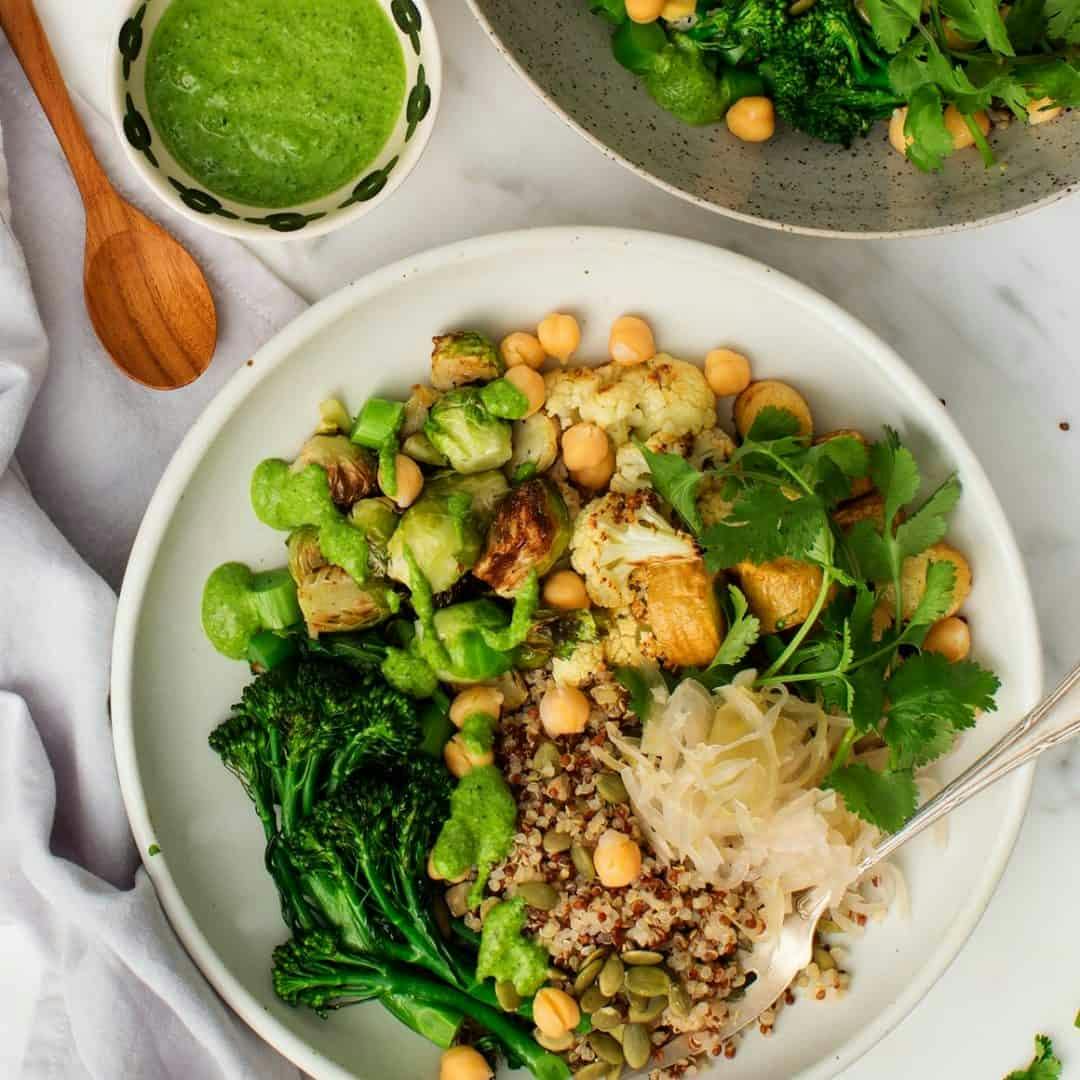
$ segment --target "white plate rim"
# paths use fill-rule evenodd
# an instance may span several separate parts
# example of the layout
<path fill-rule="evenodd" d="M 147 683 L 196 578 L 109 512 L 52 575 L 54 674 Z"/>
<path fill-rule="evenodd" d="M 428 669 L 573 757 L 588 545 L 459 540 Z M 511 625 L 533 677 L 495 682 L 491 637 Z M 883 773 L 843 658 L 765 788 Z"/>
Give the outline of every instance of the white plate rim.
<path fill-rule="evenodd" d="M 175 508 L 203 456 L 253 388 L 290 357 L 306 339 L 340 318 L 351 306 L 409 278 L 476 257 L 507 254 L 522 246 L 548 245 L 565 251 L 583 243 L 649 245 L 659 258 L 680 253 L 729 262 L 747 277 L 767 280 L 769 287 L 814 306 L 821 316 L 846 332 L 871 361 L 887 371 L 920 414 L 938 408 L 938 399 L 890 346 L 837 304 L 790 277 L 748 257 L 703 242 L 649 231 L 619 228 L 561 226 L 503 232 L 449 244 L 394 262 L 348 285 L 309 308 L 264 345 L 225 384 L 186 435 L 170 461 L 152 497 L 137 534 L 122 585 L 114 625 L 110 693 L 113 741 L 121 792 L 137 849 L 168 919 L 192 960 L 223 999 L 261 1038 L 304 1071 L 323 1080 L 356 1080 L 356 1075 L 333 1062 L 267 1012 L 218 957 L 192 917 L 164 860 L 147 855 L 155 834 L 137 763 L 131 698 L 138 619 L 155 560 Z M 1016 774 L 1016 789 L 1007 816 L 1002 819 L 980 884 L 914 981 L 858 1035 L 791 1080 L 828 1080 L 861 1057 L 905 1018 L 950 966 L 981 919 L 1007 865 L 1026 812 L 1035 768 L 1030 764 Z M 956 448 L 956 467 L 988 508 L 1009 569 L 1025 599 L 1014 620 L 1028 655 L 1017 657 L 1017 670 L 1030 672 L 1030 704 L 1034 704 L 1043 687 L 1042 649 L 1028 577 L 1011 526 L 983 469 L 952 418 L 939 413 L 939 420 Z"/>

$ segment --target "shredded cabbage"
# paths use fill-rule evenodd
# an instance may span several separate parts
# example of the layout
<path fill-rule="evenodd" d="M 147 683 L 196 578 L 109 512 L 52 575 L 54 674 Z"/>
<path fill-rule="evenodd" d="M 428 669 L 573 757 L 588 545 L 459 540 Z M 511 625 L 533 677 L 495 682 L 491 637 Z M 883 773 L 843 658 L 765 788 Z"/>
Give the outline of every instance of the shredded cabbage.
<path fill-rule="evenodd" d="M 640 740 L 628 738 L 612 723 L 607 733 L 619 756 L 607 762 L 621 774 L 636 815 L 658 858 L 669 864 L 688 861 L 709 881 L 728 890 L 752 882 L 764 905 L 765 937 L 775 934 L 791 906 L 791 895 L 811 886 L 825 886 L 833 892 L 835 921 L 846 928 L 858 929 L 860 915 L 879 916 L 894 896 L 902 894 L 903 884 L 894 868 L 877 868 L 872 883 L 855 892 L 856 867 L 877 841 L 878 830 L 849 813 L 836 793 L 819 788 L 836 744 L 850 722 L 846 717 L 826 714 L 818 705 L 798 699 L 781 686 L 753 690 L 754 671 L 745 671 L 714 693 L 692 680 L 686 680 L 654 708 Z"/>

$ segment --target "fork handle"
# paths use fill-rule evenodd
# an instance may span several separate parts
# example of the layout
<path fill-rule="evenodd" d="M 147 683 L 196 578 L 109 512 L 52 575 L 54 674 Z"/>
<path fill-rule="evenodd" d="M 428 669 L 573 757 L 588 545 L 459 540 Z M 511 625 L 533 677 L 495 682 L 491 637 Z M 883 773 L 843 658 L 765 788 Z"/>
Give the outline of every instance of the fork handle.
<path fill-rule="evenodd" d="M 900 830 L 884 838 L 859 866 L 857 872 L 860 877 L 914 837 L 1005 775 L 1048 750 L 1080 733 L 1080 665 L 1077 665 L 1049 695 L 1025 716 L 1001 739 L 920 808 Z"/>

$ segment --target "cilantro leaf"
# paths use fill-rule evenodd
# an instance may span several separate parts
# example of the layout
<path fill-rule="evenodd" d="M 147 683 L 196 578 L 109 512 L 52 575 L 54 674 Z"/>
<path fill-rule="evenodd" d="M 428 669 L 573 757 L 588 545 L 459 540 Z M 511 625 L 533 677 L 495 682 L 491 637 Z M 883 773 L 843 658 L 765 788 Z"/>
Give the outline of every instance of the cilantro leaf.
<path fill-rule="evenodd" d="M 876 729 L 880 723 L 885 710 L 885 672 L 887 664 L 887 657 L 850 671 L 847 676 L 854 694 L 854 699 L 849 714 L 858 734 L 864 734 Z"/>
<path fill-rule="evenodd" d="M 820 539 L 822 531 L 830 529 L 824 506 L 818 497 L 808 495 L 792 499 L 776 485 L 760 484 L 745 488 L 737 497 L 727 518 L 705 529 L 702 537 L 707 565 L 713 571 L 730 567 L 742 561 L 762 563 L 783 557 L 802 558 Z"/>
<path fill-rule="evenodd" d="M 848 810 L 886 832 L 896 832 L 916 810 L 918 795 L 912 771 L 908 769 L 878 771 L 862 763 L 854 763 L 832 771 L 823 782 L 822 786 L 836 791 L 843 798 Z"/>
<path fill-rule="evenodd" d="M 1080 0 L 1047 0 L 1045 8 L 1048 35 L 1052 40 L 1063 41 L 1069 44 L 1077 44 L 1080 40 Z"/>
<path fill-rule="evenodd" d="M 884 521 L 891 524 L 900 509 L 915 498 L 919 491 L 921 480 L 917 463 L 909 450 L 901 444 L 897 432 L 886 426 L 884 439 L 873 444 L 870 450 L 870 475 L 876 488 L 883 494 L 885 501 Z"/>
<path fill-rule="evenodd" d="M 617 680 L 628 692 L 630 696 L 630 709 L 643 723 L 647 722 L 653 702 L 653 698 L 649 682 L 644 673 L 638 669 L 629 666 L 617 668 L 614 674 Z"/>
<path fill-rule="evenodd" d="M 893 753 L 893 761 L 906 765 L 923 765 L 933 760 L 951 747 L 955 733 L 975 725 L 976 710 L 993 711 L 996 707 L 994 696 L 1001 683 L 996 676 L 971 661 L 951 663 L 939 654 L 923 653 L 907 660 L 894 671 L 885 685 L 885 694 L 889 702 L 887 721 L 882 735 Z"/>
<path fill-rule="evenodd" d="M 902 636 L 905 643 L 920 644 L 925 631 L 934 623 L 945 617 L 951 605 L 955 587 L 956 573 L 955 564 L 947 559 L 931 563 L 927 569 L 924 591 Z"/>
<path fill-rule="evenodd" d="M 1016 49 L 1022 53 L 1031 53 L 1044 34 L 1046 0 L 1018 0 L 1010 6 L 1005 22 L 1006 32 Z M 1080 0 L 1076 0 L 1079 8 Z"/>
<path fill-rule="evenodd" d="M 1062 1069 L 1062 1062 L 1055 1056 L 1052 1043 L 1049 1037 L 1040 1034 L 1035 1036 L 1035 1056 L 1026 1069 L 1011 1071 L 1004 1080 L 1060 1080 Z"/>
<path fill-rule="evenodd" d="M 637 446 L 644 457 L 650 471 L 653 486 L 660 495 L 683 519 L 695 533 L 700 533 L 703 527 L 697 504 L 697 497 L 704 475 L 692 466 L 680 455 L 673 453 L 656 453 L 639 442 Z"/>
<path fill-rule="evenodd" d="M 922 11 L 921 0 L 867 0 L 867 10 L 869 14 L 874 35 L 882 48 L 889 52 L 896 52 L 907 39 L 920 19 Z"/>
<path fill-rule="evenodd" d="M 963 4 L 969 8 L 971 19 L 979 31 L 977 40 L 983 39 L 995 53 L 1007 56 L 1013 56 L 1015 51 L 1009 37 L 996 0 L 953 0 L 956 6 Z"/>
<path fill-rule="evenodd" d="M 942 539 L 947 531 L 947 517 L 956 506 L 961 494 L 961 486 L 954 474 L 941 484 L 918 510 L 896 528 L 895 533 L 902 557 L 917 555 Z"/>
<path fill-rule="evenodd" d="M 733 666 L 741 661 L 760 635 L 760 624 L 759 619 L 749 613 L 748 604 L 745 596 L 739 588 L 729 584 L 728 590 L 732 611 L 727 632 L 716 655 L 706 670 L 712 670 L 721 666 Z"/>
<path fill-rule="evenodd" d="M 941 93 L 936 85 L 925 83 L 915 89 L 909 100 L 908 113 L 904 128 L 904 135 L 912 140 L 907 149 L 907 156 L 918 168 L 928 172 L 934 172 L 943 168 L 944 160 L 954 152 L 955 146 L 944 121 L 944 104 Z"/>
<path fill-rule="evenodd" d="M 872 582 L 884 582 L 892 580 L 894 568 L 889 540 L 879 532 L 876 526 L 872 521 L 865 519 L 856 523 L 848 532 L 844 540 L 844 546 L 857 574 Z"/>
<path fill-rule="evenodd" d="M 757 415 L 744 441 L 755 443 L 776 441 L 797 436 L 800 430 L 799 419 L 790 411 L 769 405 L 762 409 Z"/>

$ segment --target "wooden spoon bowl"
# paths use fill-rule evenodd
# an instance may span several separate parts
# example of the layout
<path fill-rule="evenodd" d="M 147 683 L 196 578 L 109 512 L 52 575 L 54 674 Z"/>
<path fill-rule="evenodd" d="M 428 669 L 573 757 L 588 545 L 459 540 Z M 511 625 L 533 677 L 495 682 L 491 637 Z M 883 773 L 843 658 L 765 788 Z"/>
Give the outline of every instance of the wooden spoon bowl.
<path fill-rule="evenodd" d="M 0 0 L 0 22 L 46 113 L 72 169 L 86 210 L 86 239 L 84 281 L 87 309 L 99 338 L 117 367 L 131 378 L 153 389 L 175 389 L 186 385 L 203 373 L 212 359 L 217 340 L 217 320 L 213 298 L 203 273 L 187 251 L 166 231 L 120 197 L 100 167 L 71 102 L 58 67 L 31 0 Z"/>

